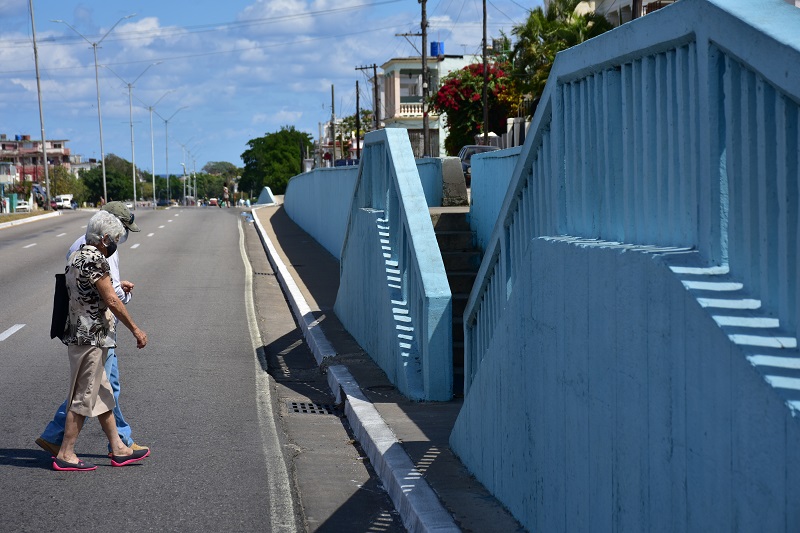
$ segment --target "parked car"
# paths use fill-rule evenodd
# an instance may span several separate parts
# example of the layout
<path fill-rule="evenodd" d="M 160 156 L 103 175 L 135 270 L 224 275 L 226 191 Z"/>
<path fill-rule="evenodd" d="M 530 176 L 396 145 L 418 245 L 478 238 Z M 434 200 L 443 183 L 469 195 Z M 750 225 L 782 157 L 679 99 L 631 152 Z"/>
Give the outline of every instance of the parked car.
<path fill-rule="evenodd" d="M 55 198 L 51 198 L 50 201 L 50 206 L 52 210 L 54 210 L 58 209 L 58 204 Z"/>
<path fill-rule="evenodd" d="M 61 195 L 55 197 L 55 201 L 57 209 L 72 209 L 73 195 L 71 194 L 67 194 Z"/>
<path fill-rule="evenodd" d="M 500 149 L 494 146 L 478 145 L 465 145 L 459 152 L 458 156 L 461 161 L 463 171 L 468 185 L 470 184 L 471 178 L 471 157 L 475 154 L 498 150 Z"/>
<path fill-rule="evenodd" d="M 218 199 L 216 198 L 209 198 L 208 203 L 209 206 L 218 206 L 219 204 Z"/>
<path fill-rule="evenodd" d="M 17 203 L 16 208 L 16 212 L 30 212 L 30 206 L 28 202 L 24 200 L 18 200 Z"/>

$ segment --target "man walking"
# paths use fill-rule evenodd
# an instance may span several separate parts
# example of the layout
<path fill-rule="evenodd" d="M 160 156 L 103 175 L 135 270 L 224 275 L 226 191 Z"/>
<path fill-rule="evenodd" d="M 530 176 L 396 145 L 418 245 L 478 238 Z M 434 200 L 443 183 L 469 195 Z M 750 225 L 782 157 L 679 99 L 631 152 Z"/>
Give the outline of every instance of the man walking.
<path fill-rule="evenodd" d="M 136 445 L 131 436 L 131 428 L 124 418 L 119 405 L 120 388 L 118 362 L 115 349 L 110 347 L 104 368 L 112 388 L 115 404 L 113 412 L 119 436 L 125 445 L 131 447 L 134 451 L 149 449 L 145 446 Z M 66 419 L 67 399 L 63 404 L 58 408 L 53 419 L 47 426 L 41 436 L 34 441 L 43 449 L 54 456 L 58 455 L 64 435 L 64 427 Z M 116 250 L 108 259 L 112 284 L 117 295 L 123 303 L 127 304 L 131 298 L 134 284 L 128 281 L 120 281 L 119 266 L 119 254 Z M 128 231 L 139 232 L 139 228 L 134 221 L 134 216 L 123 202 L 115 201 L 103 205 L 102 209 L 116 216 L 122 223 L 126 230 L 120 244 L 127 239 Z M 75 241 L 68 252 L 67 257 L 85 243 L 85 234 Z"/>

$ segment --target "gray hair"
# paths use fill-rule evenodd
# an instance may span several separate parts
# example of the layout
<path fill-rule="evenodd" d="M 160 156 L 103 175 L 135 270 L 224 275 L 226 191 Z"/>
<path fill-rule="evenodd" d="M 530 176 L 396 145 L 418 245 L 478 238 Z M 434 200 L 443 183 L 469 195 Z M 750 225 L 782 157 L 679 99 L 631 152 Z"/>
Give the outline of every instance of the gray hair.
<path fill-rule="evenodd" d="M 117 217 L 106 211 L 101 210 L 91 217 L 88 223 L 85 236 L 87 244 L 94 245 L 98 245 L 103 239 L 107 234 L 114 242 L 118 242 L 125 232 L 125 229 L 122 223 Z"/>

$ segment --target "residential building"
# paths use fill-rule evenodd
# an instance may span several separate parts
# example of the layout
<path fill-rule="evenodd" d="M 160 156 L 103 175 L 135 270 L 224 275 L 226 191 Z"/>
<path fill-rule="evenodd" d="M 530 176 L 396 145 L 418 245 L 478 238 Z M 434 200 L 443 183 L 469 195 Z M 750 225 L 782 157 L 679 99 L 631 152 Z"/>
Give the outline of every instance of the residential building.
<path fill-rule="evenodd" d="M 32 140 L 30 135 L 15 135 L 13 140 L 7 134 L 0 134 L 0 162 L 9 163 L 16 167 L 16 179 L 27 181 L 40 182 L 44 181 L 41 140 Z M 66 146 L 67 140 L 55 140 L 47 139 L 46 143 L 47 163 L 51 166 L 64 166 L 69 170 L 71 166 L 70 151 Z"/>
<path fill-rule="evenodd" d="M 423 106 L 422 83 L 422 58 L 418 57 L 393 58 L 381 65 L 383 73 L 379 74 L 383 107 L 381 111 L 382 122 L 386 128 L 407 128 L 414 156 L 419 157 L 423 156 Z M 430 95 L 435 94 L 440 85 L 440 80 L 449 73 L 460 69 L 468 65 L 481 62 L 482 58 L 478 55 L 444 55 L 444 42 L 431 42 L 431 56 L 426 59 L 429 72 Z M 429 123 L 431 157 L 445 156 L 444 142 L 447 132 L 444 119 L 430 110 L 428 115 Z"/>
<path fill-rule="evenodd" d="M 86 161 L 83 160 L 83 155 L 75 154 L 69 156 L 70 162 L 70 172 L 77 177 L 80 177 L 81 172 L 95 168 L 101 165 L 97 159 L 91 158 Z"/>

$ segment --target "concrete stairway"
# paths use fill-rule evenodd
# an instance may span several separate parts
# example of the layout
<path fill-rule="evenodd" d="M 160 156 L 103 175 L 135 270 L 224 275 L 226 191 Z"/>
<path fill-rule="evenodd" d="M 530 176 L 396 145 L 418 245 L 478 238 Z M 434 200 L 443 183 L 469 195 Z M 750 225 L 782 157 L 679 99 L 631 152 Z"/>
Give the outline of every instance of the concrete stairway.
<path fill-rule="evenodd" d="M 452 296 L 452 302 L 454 393 L 457 398 L 463 396 L 464 374 L 464 344 L 463 313 L 481 261 L 481 253 L 474 245 L 475 238 L 467 219 L 469 207 L 430 208 L 431 218 L 447 276 Z"/>

